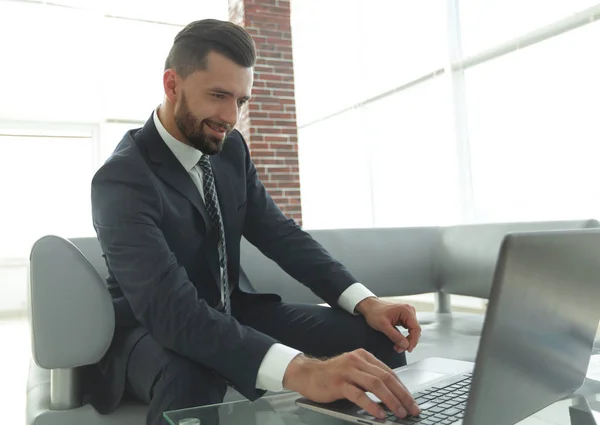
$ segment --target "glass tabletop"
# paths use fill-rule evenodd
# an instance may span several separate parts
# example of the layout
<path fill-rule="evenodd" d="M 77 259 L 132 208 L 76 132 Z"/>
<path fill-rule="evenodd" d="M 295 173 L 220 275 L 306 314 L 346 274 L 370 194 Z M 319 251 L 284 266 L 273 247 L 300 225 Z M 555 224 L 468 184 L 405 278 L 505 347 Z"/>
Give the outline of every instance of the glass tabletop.
<path fill-rule="evenodd" d="M 165 417 L 171 425 L 338 425 L 347 424 L 348 422 L 296 406 L 295 401 L 300 395 L 293 393 L 264 397 L 255 402 L 240 401 L 208 406 L 165 412 Z M 595 425 L 600 424 L 600 393 L 592 395 L 578 395 L 559 401 L 518 423 L 518 425 Z"/>
<path fill-rule="evenodd" d="M 296 406 L 295 401 L 301 396 L 296 393 L 286 393 L 277 395 L 267 396 L 253 402 L 246 400 L 201 407 L 164 412 L 165 417 L 171 425 L 308 425 L 345 425 L 349 422 Z"/>
<path fill-rule="evenodd" d="M 296 393 L 285 393 L 261 398 L 254 403 L 246 400 L 194 408 L 165 412 L 164 416 L 171 425 L 340 425 L 350 423 L 343 420 L 319 413 L 297 406 L 294 402 L 301 396 Z M 573 395 L 553 404 L 522 421 L 517 425 L 600 425 L 600 356 L 598 356 L 596 367 L 588 369 L 588 377 L 582 387 Z"/>

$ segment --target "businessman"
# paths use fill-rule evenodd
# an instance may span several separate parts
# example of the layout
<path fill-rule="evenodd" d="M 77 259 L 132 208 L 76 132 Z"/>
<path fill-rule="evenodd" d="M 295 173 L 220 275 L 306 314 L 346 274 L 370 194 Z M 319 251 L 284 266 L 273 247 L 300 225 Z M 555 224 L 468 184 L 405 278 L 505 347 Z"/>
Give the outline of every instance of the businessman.
<path fill-rule="evenodd" d="M 234 129 L 244 105 L 250 101 L 256 55 L 253 41 L 245 30 L 227 21 L 205 20 L 190 23 L 176 37 L 167 58 L 163 77 L 164 99 L 142 128 L 127 132 L 115 150 L 93 178 L 91 194 L 94 226 L 110 272 L 106 282 L 114 303 L 116 328 L 111 346 L 101 362 L 90 371 L 89 401 L 102 413 L 112 412 L 126 394 L 149 404 L 147 424 L 163 424 L 163 411 L 222 402 L 229 384 L 250 400 L 255 400 L 268 391 L 292 390 L 321 403 L 347 398 L 379 417 L 384 412 L 365 395 L 369 390 L 400 416 L 419 413 L 418 405 L 390 369 L 406 364 L 405 351 L 413 351 L 421 334 L 412 306 L 379 300 L 317 242 L 281 212 L 262 185 L 242 135 Z M 240 267 L 240 241 L 242 236 L 327 303 L 331 307 L 285 303 L 277 294 L 258 294 Z M 395 325 L 408 329 L 405 337 Z"/>

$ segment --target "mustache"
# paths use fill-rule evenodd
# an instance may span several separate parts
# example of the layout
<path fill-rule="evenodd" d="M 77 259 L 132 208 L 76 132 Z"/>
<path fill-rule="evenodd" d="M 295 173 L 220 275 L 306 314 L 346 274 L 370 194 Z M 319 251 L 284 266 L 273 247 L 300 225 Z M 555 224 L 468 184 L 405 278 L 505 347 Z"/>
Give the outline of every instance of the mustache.
<path fill-rule="evenodd" d="M 230 132 L 233 128 L 233 126 L 229 124 L 224 122 L 220 122 L 212 120 L 206 120 L 206 119 L 202 121 L 204 125 L 205 124 L 209 124 L 214 127 L 220 127 L 225 129 L 227 131 L 225 132 Z"/>

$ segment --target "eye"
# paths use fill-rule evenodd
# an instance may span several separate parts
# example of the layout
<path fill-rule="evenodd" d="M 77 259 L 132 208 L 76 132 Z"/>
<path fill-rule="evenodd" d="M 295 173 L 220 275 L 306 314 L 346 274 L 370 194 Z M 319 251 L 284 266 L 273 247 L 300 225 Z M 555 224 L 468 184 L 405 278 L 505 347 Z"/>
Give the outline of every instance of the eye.
<path fill-rule="evenodd" d="M 223 94 L 217 93 L 213 93 L 212 96 L 218 99 L 225 99 L 225 95 Z"/>
<path fill-rule="evenodd" d="M 239 101 L 238 102 L 238 103 L 240 107 L 244 105 L 249 101 L 245 100 L 241 100 Z"/>

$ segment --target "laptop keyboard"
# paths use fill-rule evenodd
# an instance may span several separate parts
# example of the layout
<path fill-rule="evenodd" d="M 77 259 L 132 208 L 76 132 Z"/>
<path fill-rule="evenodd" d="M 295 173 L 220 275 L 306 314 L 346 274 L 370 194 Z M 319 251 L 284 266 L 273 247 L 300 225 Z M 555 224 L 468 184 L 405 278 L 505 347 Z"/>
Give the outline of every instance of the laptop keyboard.
<path fill-rule="evenodd" d="M 420 416 L 411 416 L 404 418 L 398 418 L 390 411 L 386 409 L 388 413 L 387 420 L 393 422 L 400 424 L 437 425 L 450 425 L 462 419 L 464 412 L 471 382 L 472 373 L 468 373 L 454 378 L 450 381 L 445 382 L 429 388 L 413 395 L 421 410 Z"/>

